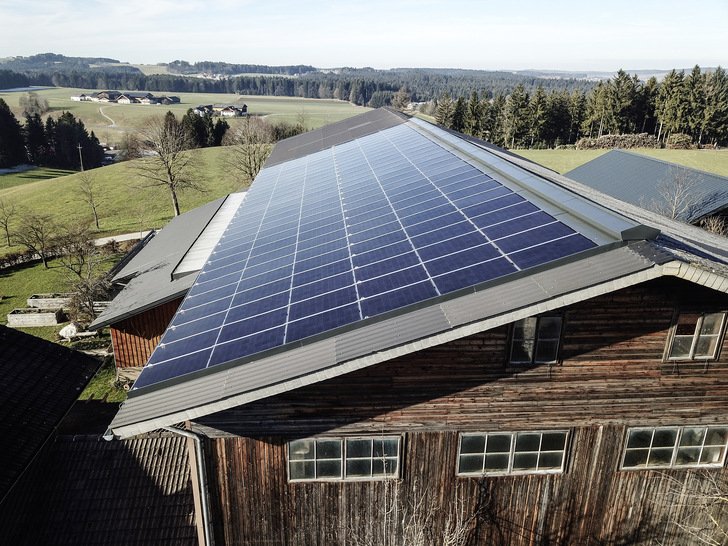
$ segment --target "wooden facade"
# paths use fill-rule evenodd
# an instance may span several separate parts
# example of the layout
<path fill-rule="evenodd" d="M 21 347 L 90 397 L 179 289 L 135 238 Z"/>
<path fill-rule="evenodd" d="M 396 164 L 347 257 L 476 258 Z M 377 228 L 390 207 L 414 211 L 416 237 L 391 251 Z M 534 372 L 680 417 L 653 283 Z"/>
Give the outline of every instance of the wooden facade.
<path fill-rule="evenodd" d="M 423 533 L 421 544 L 439 544 L 459 509 L 469 544 L 691 544 L 694 538 L 676 522 L 710 531 L 715 528 L 709 517 L 728 522 L 728 515 L 716 508 L 695 510 L 700 492 L 728 481 L 725 467 L 700 470 L 619 470 L 628 426 L 728 425 L 728 354 L 724 342 L 716 360 L 672 363 L 663 357 L 677 312 L 728 311 L 728 295 L 673 278 L 662 278 L 573 305 L 563 310 L 564 324 L 560 361 L 554 365 L 518 366 L 508 364 L 510 326 L 501 327 L 197 420 L 192 428 L 210 437 L 206 444 L 216 544 L 416 544 L 413 529 Z M 286 444 L 292 439 L 319 436 L 363 435 L 401 434 L 401 474 L 397 480 L 369 481 L 289 482 L 287 476 Z M 567 429 L 570 434 L 564 473 L 471 478 L 456 475 L 460 432 L 526 431 Z"/>
<path fill-rule="evenodd" d="M 171 301 L 118 322 L 111 325 L 110 330 L 117 368 L 140 368 L 144 366 L 182 301 L 182 297 Z"/>

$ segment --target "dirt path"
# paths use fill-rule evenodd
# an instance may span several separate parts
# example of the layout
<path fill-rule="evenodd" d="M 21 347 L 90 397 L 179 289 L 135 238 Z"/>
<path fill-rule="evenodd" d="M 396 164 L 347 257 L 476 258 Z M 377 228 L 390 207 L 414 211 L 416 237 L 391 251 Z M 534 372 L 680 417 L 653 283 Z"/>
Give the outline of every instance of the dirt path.
<path fill-rule="evenodd" d="M 118 127 L 117 126 L 114 120 L 108 116 L 103 112 L 103 108 L 101 107 L 99 110 L 100 114 L 111 122 L 111 125 L 108 127 L 114 128 Z"/>

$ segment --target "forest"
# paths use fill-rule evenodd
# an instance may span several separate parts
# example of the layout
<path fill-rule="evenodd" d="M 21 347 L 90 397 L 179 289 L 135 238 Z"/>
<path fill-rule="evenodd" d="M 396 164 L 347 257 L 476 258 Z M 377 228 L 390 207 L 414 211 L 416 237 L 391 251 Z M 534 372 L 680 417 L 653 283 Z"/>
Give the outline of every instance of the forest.
<path fill-rule="evenodd" d="M 620 141 L 619 147 L 667 147 L 680 148 L 724 146 L 728 144 L 728 78 L 724 69 L 703 71 L 696 65 L 689 73 L 673 70 L 659 83 L 654 77 L 645 82 L 620 70 L 613 79 L 601 81 L 589 92 L 564 89 L 547 92 L 541 84 L 531 93 L 519 83 L 509 95 L 501 94 L 494 96 L 473 90 L 467 98 L 461 94 L 456 98 L 446 91 L 430 108 L 438 124 L 507 148 L 547 148 L 569 145 L 585 148 L 600 147 L 600 140 L 606 135 L 640 135 Z M 607 147 L 616 147 L 614 138 L 607 140 Z"/>

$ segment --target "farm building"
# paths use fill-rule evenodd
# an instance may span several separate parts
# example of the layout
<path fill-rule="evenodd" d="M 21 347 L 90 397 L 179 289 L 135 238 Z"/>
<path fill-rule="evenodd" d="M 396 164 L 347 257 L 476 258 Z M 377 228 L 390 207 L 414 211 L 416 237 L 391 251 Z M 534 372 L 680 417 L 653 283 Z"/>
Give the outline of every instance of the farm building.
<path fill-rule="evenodd" d="M 167 427 L 184 426 L 203 440 L 209 521 L 216 544 L 400 544 L 419 536 L 429 545 L 460 536 L 460 544 L 683 544 L 718 533 L 728 517 L 723 506 L 705 504 L 708 494 L 726 487 L 725 454 L 728 441 L 728 356 L 724 350 L 728 293 L 728 245 L 723 239 L 608 196 L 482 142 L 382 108 L 278 143 L 253 185 L 181 280 L 190 283 L 171 299 L 184 297 L 105 436 L 123 441 Z"/>
<path fill-rule="evenodd" d="M 587 186 L 632 204 L 653 210 L 685 222 L 697 225 L 703 220 L 712 216 L 725 217 L 728 206 L 728 178 L 719 175 L 685 167 L 632 152 L 614 149 L 566 173 L 566 176 Z"/>

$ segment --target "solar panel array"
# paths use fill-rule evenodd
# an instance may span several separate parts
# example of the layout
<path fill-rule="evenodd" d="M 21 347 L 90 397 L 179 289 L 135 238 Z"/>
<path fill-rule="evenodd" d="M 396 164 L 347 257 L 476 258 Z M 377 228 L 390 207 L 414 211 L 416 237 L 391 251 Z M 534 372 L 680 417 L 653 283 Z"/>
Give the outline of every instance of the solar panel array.
<path fill-rule="evenodd" d="M 262 170 L 136 383 L 135 389 L 244 357 L 352 323 L 592 248 L 596 244 L 408 125 L 401 125 Z"/>

